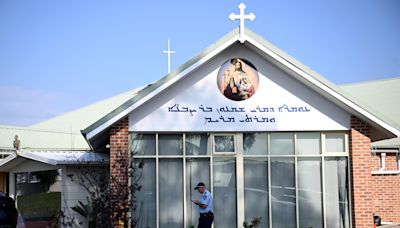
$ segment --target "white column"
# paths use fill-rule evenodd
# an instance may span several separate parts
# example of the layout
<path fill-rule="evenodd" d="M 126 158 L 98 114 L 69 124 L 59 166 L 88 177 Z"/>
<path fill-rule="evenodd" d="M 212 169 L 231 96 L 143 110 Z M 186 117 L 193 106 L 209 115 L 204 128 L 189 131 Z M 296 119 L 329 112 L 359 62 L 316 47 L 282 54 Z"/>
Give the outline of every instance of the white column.
<path fill-rule="evenodd" d="M 236 165 L 237 195 L 237 227 L 242 227 L 243 225 L 243 221 L 245 220 L 244 203 L 244 173 L 243 146 L 243 139 L 242 134 L 238 133 L 235 136 L 236 145 L 237 157 Z"/>

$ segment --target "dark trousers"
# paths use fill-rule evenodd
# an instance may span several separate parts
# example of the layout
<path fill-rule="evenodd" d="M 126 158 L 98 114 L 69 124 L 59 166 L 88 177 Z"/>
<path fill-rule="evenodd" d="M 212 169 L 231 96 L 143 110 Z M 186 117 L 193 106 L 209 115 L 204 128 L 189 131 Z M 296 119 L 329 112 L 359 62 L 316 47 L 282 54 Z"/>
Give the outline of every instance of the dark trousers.
<path fill-rule="evenodd" d="M 198 228 L 211 228 L 212 223 L 213 223 L 214 218 L 213 214 L 212 216 L 208 216 L 207 214 L 207 216 L 203 214 L 200 214 Z"/>

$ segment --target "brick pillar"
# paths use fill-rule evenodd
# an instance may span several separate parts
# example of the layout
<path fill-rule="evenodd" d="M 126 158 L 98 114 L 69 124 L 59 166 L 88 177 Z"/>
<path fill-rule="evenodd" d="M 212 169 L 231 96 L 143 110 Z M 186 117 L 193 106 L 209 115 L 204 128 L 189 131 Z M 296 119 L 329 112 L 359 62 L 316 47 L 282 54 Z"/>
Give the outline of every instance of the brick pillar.
<path fill-rule="evenodd" d="M 351 173 L 352 181 L 352 186 L 351 190 L 352 194 L 352 207 L 353 227 L 360 228 L 369 228 L 373 227 L 373 193 L 374 189 L 372 180 L 371 169 L 371 150 L 370 127 L 362 121 L 352 115 L 351 122 L 351 128 L 349 144 L 350 148 Z"/>
<path fill-rule="evenodd" d="M 110 129 L 110 196 L 111 200 L 110 204 L 111 210 L 111 222 L 113 227 L 123 227 L 123 223 L 127 224 L 128 218 L 127 212 L 130 208 L 129 200 L 130 194 L 128 183 L 129 155 L 129 140 L 128 121 L 128 117 L 125 117 L 113 125 Z"/>

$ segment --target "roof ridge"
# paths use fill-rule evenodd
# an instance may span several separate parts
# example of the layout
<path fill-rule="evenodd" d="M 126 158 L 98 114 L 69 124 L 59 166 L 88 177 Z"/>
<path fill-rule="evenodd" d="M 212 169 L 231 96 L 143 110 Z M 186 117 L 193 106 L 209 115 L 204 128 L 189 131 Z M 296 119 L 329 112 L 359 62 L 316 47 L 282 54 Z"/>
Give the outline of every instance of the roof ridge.
<path fill-rule="evenodd" d="M 78 134 L 75 132 L 61 131 L 45 129 L 36 128 L 26 127 L 11 126 L 5 125 L 0 125 L 0 129 L 12 129 L 22 131 L 28 131 L 39 132 L 54 133 L 71 134 Z"/>
<path fill-rule="evenodd" d="M 358 82 L 354 82 L 337 85 L 340 87 L 352 86 L 357 85 L 361 85 L 374 83 L 390 81 L 396 80 L 400 80 L 400 76 L 396 77 L 395 77 L 380 79 L 375 79 L 366 81 Z"/>

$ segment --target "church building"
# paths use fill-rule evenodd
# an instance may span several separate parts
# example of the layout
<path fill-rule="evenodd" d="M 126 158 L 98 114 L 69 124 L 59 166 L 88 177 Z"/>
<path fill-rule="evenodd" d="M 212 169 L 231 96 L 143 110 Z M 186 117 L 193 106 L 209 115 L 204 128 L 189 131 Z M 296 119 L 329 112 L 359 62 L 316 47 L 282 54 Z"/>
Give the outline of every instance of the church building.
<path fill-rule="evenodd" d="M 380 108 L 386 105 L 382 100 L 369 97 L 369 91 L 378 87 L 374 84 L 335 85 L 253 32 L 241 25 L 171 73 L 154 83 L 34 126 L 30 130 L 43 129 L 53 125 L 51 137 L 60 136 L 59 141 L 71 142 L 71 136 L 55 132 L 60 123 L 66 123 L 64 130 L 68 132 L 69 123 L 77 121 L 73 132 L 75 149 L 69 150 L 66 145 L 58 160 L 51 155 L 58 150 L 42 147 L 48 152 L 32 151 L 28 148 L 15 152 L 0 162 L 0 170 L 7 174 L 9 195 L 15 195 L 16 168 L 26 172 L 20 165 L 29 160 L 29 168 L 38 163 L 48 166 L 60 166 L 67 173 L 74 167 L 68 153 L 75 153 L 79 157 L 86 153 L 96 152 L 94 157 L 87 158 L 92 162 L 103 160 L 109 161 L 111 187 L 121 184 L 128 188 L 132 180 L 123 167 L 117 164 L 122 160 L 131 161 L 140 178 L 136 179 L 141 188 L 135 192 L 136 208 L 131 215 L 140 228 L 179 228 L 197 226 L 198 208 L 190 202 L 200 196 L 194 188 L 198 182 L 204 182 L 214 198 L 214 227 L 221 228 L 243 227 L 242 222 L 261 217 L 260 228 L 306 227 L 321 228 L 373 227 L 373 216 L 380 216 L 383 222 L 400 223 L 400 173 L 399 150 L 400 124 L 398 104 L 390 114 Z M 398 89 L 387 89 L 400 84 L 398 77 L 388 84 L 382 83 L 383 93 L 400 95 Z M 23 134 L 20 130 L 21 145 L 25 144 Z M 392 96 L 387 102 L 395 102 Z M 73 189 L 64 187 L 64 192 Z"/>

